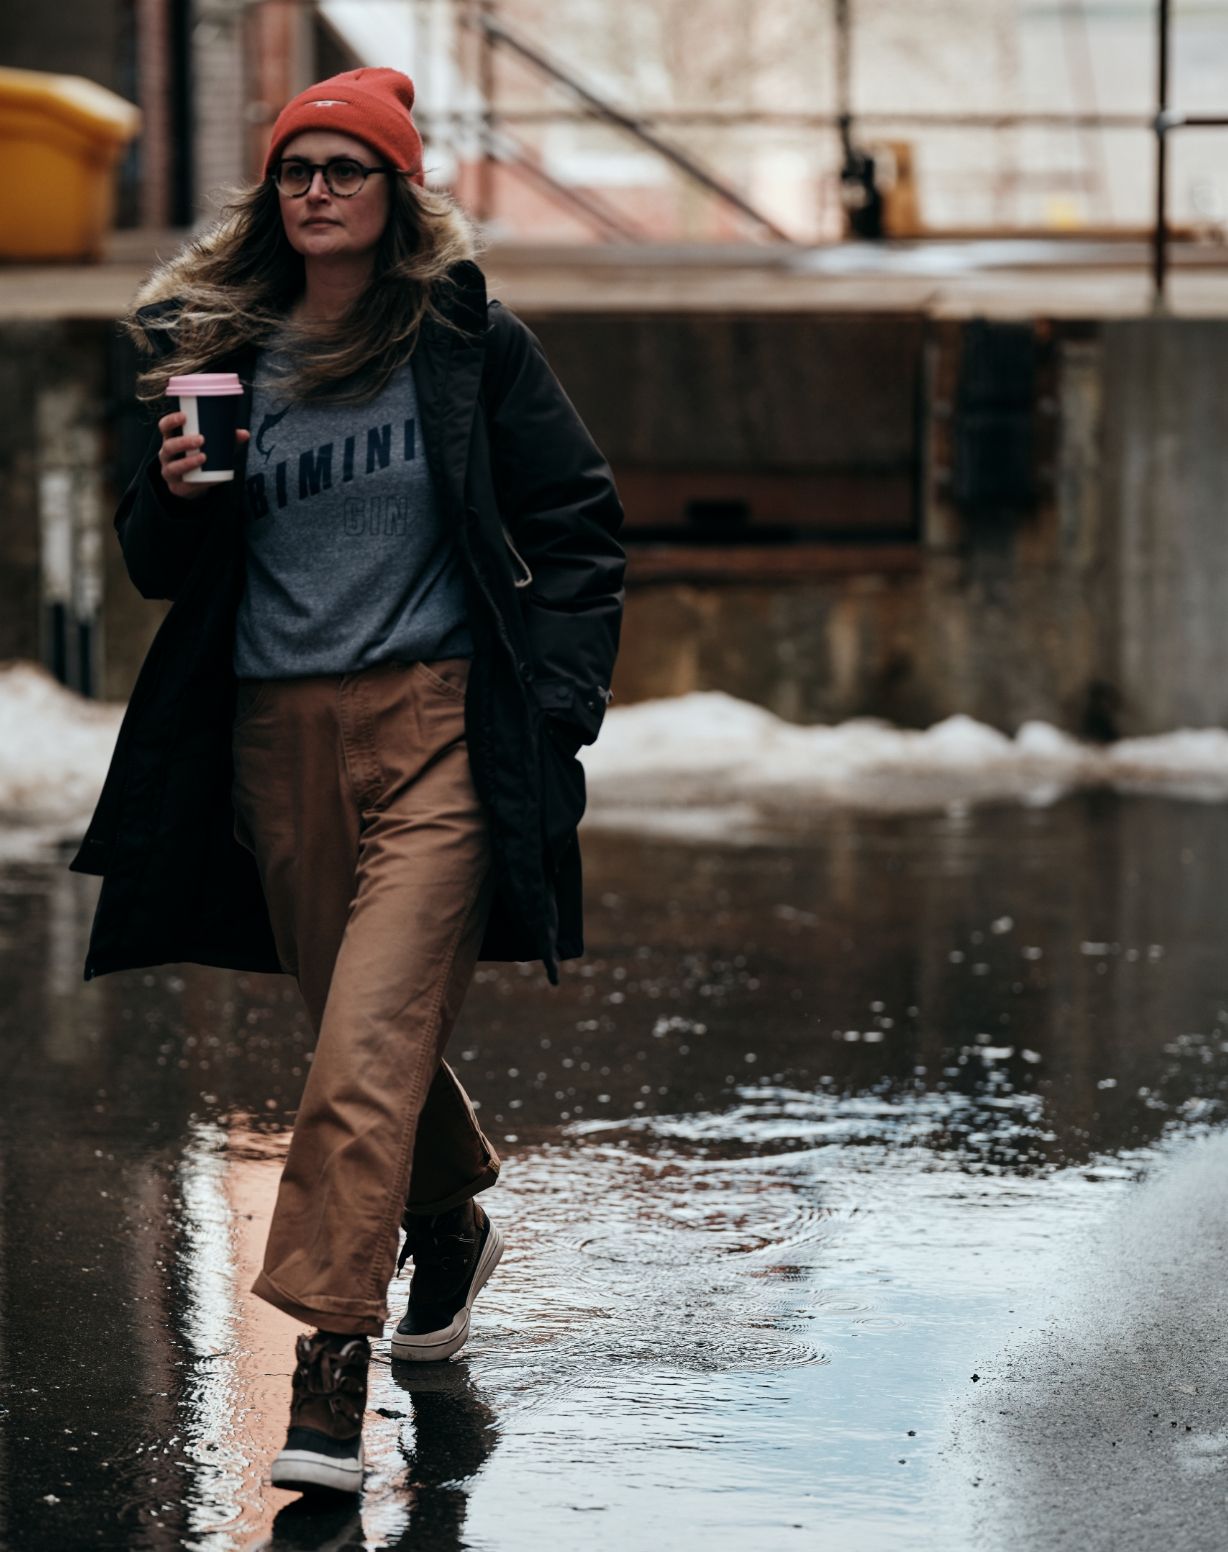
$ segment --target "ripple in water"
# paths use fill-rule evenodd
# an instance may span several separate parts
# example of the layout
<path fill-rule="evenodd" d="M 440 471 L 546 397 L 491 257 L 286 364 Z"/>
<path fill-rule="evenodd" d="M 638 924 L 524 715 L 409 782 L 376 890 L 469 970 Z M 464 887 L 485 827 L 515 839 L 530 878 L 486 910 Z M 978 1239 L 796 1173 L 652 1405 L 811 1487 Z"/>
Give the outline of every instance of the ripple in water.
<path fill-rule="evenodd" d="M 475 1346 L 510 1379 L 521 1364 L 536 1406 L 544 1398 L 527 1380 L 546 1351 L 559 1384 L 589 1385 L 608 1368 L 639 1362 L 682 1372 L 768 1371 L 827 1363 L 832 1342 L 900 1327 L 898 1314 L 866 1297 L 867 1279 L 849 1297 L 847 1266 L 864 1253 L 866 1233 L 879 1236 L 888 1257 L 929 1256 L 924 1235 L 915 1235 L 916 1208 L 930 1193 L 950 1198 L 960 1159 L 928 1150 L 926 1141 L 967 1123 L 974 1101 L 953 1093 L 843 1096 L 767 1086 L 741 1088 L 738 1103 L 721 1113 L 576 1121 L 551 1145 L 513 1149 L 488 1206 L 508 1235 L 508 1251 L 486 1294 Z M 1035 1095 L 1011 1096 L 992 1113 L 998 1139 L 1023 1137 L 1038 1123 Z M 987 1188 L 998 1194 L 1019 1188 L 1005 1179 Z"/>
<path fill-rule="evenodd" d="M 508 1235 L 508 1248 L 497 1276 L 483 1296 L 482 1343 L 489 1359 L 508 1364 L 549 1349 L 551 1368 L 574 1381 L 601 1366 L 642 1362 L 688 1371 L 764 1370 L 824 1362 L 823 1352 L 804 1334 L 813 1317 L 806 1290 L 827 1237 L 839 1231 L 839 1215 L 785 1169 L 779 1173 L 756 1168 L 693 1169 L 686 1158 L 648 1157 L 596 1142 L 517 1152 L 507 1159 L 497 1194 L 487 1200 Z"/>

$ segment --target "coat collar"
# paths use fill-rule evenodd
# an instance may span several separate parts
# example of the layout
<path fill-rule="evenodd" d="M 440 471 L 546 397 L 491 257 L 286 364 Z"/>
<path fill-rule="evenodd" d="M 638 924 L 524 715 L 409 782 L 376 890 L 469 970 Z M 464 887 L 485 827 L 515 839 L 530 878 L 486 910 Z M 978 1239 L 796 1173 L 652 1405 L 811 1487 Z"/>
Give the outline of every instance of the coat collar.
<path fill-rule="evenodd" d="M 485 357 L 487 300 L 485 275 L 473 260 L 463 260 L 452 266 L 448 277 L 453 284 L 442 286 L 437 304 L 454 328 L 427 317 L 423 321 L 411 361 L 424 447 L 429 467 L 441 493 L 455 512 L 463 514 L 469 442 Z M 208 363 L 207 370 L 236 372 L 244 390 L 240 424 L 250 426 L 257 347 L 250 342 Z M 163 314 L 177 309 L 177 298 L 150 303 L 137 310 L 136 318 L 148 328 Z M 237 459 L 235 490 L 242 489 L 250 443 L 244 443 Z"/>
<path fill-rule="evenodd" d="M 465 480 L 471 431 L 485 359 L 487 299 L 484 274 L 473 261 L 461 261 L 451 272 L 456 284 L 439 306 L 455 327 L 449 327 L 426 318 L 411 363 L 428 464 L 456 513 L 464 513 Z"/>

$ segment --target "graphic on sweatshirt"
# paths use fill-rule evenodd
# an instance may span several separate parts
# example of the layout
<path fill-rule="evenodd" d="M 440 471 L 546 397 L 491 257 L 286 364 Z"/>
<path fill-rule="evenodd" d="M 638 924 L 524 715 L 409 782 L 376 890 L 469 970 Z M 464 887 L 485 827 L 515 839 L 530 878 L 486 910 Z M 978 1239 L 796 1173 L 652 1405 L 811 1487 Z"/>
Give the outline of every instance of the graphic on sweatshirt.
<path fill-rule="evenodd" d="M 408 531 L 412 496 L 409 490 L 389 490 L 385 481 L 379 494 L 361 494 L 364 478 L 393 470 L 394 461 L 413 464 L 419 452 L 415 417 L 366 424 L 372 410 L 337 407 L 332 417 L 339 429 L 328 441 L 297 449 L 290 433 L 295 423 L 282 424 L 293 407 L 293 402 L 278 411 L 265 413 L 254 441 L 266 467 L 246 477 L 246 502 L 249 518 L 255 523 L 295 503 L 309 502 L 322 496 L 340 515 L 342 532 L 353 535 L 365 533 L 404 534 Z M 346 425 L 356 429 L 343 433 Z"/>
<path fill-rule="evenodd" d="M 276 428 L 293 407 L 292 402 L 278 412 L 265 414 L 255 440 L 255 445 L 267 463 L 273 451 L 272 443 L 266 447 L 263 442 L 266 434 Z"/>
<path fill-rule="evenodd" d="M 284 393 L 258 366 L 252 399 L 253 448 L 243 485 L 244 587 L 236 619 L 233 665 L 237 678 L 263 678 L 351 672 L 389 660 L 406 661 L 472 654 L 461 553 L 434 479 L 409 362 L 366 402 L 306 402 Z"/>

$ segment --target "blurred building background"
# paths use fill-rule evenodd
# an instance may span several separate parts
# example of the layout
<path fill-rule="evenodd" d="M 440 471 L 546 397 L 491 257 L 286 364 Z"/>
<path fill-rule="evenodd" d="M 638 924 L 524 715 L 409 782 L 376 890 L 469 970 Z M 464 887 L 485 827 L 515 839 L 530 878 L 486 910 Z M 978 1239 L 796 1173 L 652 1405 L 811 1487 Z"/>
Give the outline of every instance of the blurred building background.
<path fill-rule="evenodd" d="M 149 415 L 133 401 L 133 351 L 114 326 L 143 274 L 259 168 L 274 114 L 304 84 L 365 62 L 402 67 L 415 78 L 429 182 L 453 190 L 485 227 L 488 286 L 530 322 L 614 469 L 627 511 L 628 614 L 615 701 L 719 687 L 803 722 L 873 714 L 918 727 L 962 711 L 1010 732 L 1032 717 L 1097 739 L 1228 721 L 1228 659 L 1219 622 L 1228 581 L 1228 397 L 1222 365 L 1228 345 L 1228 0 L 790 0 L 757 9 L 709 0 L 220 0 L 11 0 L 0 12 L 0 63 L 87 76 L 140 106 L 144 126 L 119 167 L 118 225 L 97 265 L 0 264 L 0 658 L 34 658 L 83 695 L 125 696 L 158 619 L 129 586 L 108 519 L 149 438 Z"/>
<path fill-rule="evenodd" d="M 1152 220 L 1157 17 L 1155 0 L 791 0 L 767 7 L 739 7 L 720 0 L 342 0 L 68 0 L 54 8 L 12 0 L 0 12 L 0 61 L 11 66 L 84 75 L 140 105 L 146 128 L 122 167 L 121 226 L 185 226 L 214 206 L 226 187 L 257 172 L 268 127 L 282 102 L 309 81 L 364 63 L 392 64 L 415 78 L 430 180 L 457 189 L 501 235 L 575 242 L 622 235 L 653 241 L 765 235 L 763 226 L 692 175 L 692 162 L 796 242 L 832 241 L 843 235 L 841 115 L 850 115 L 854 143 L 874 157 L 890 229 L 935 231 L 1144 230 Z M 1228 5 L 1222 0 L 1173 0 L 1169 75 L 1172 100 L 1190 114 L 1221 112 L 1228 71 Z M 1169 211 L 1176 225 L 1221 231 L 1228 220 L 1228 131 L 1174 136 Z M 483 181 L 484 151 L 496 162 Z"/>

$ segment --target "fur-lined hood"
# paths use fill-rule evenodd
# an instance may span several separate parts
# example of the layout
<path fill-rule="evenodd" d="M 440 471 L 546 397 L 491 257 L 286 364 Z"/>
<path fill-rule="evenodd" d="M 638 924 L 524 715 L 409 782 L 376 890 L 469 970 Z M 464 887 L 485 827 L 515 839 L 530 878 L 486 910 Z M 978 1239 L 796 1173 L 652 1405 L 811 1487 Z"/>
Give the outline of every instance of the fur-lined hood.
<path fill-rule="evenodd" d="M 159 261 L 138 288 L 131 302 L 131 312 L 135 314 L 143 308 L 172 301 L 181 295 L 194 266 L 202 256 L 213 252 L 230 228 L 232 218 L 223 216 L 199 233 L 193 235 L 168 259 Z M 476 260 L 478 250 L 470 220 L 461 209 L 454 207 L 441 218 L 449 229 L 449 234 L 463 249 L 469 262 Z"/>

